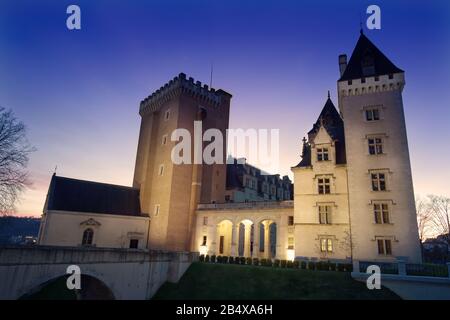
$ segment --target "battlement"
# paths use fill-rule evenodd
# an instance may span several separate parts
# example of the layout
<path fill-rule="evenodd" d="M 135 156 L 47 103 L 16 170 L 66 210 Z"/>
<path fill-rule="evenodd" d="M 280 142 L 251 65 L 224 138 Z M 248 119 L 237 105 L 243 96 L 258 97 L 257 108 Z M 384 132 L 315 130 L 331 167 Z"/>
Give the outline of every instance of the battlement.
<path fill-rule="evenodd" d="M 188 94 L 204 103 L 216 106 L 220 106 L 225 101 L 231 99 L 232 95 L 221 89 L 217 90 L 210 88 L 207 84 L 202 85 L 201 81 L 194 81 L 193 77 L 186 78 L 186 74 L 182 73 L 172 79 L 159 89 L 154 92 L 148 97 L 141 101 L 139 112 L 141 115 L 147 112 L 153 112 L 161 105 L 178 95 L 182 93 Z"/>

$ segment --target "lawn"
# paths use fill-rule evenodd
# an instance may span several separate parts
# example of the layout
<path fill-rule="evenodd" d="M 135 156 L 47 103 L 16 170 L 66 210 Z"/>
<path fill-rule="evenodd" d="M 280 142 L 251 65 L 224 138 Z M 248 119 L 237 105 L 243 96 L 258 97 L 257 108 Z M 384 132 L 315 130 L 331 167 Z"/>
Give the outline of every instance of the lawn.
<path fill-rule="evenodd" d="M 304 299 L 400 299 L 396 294 L 384 287 L 380 290 L 368 290 L 365 283 L 353 280 L 348 272 L 322 271 L 238 265 L 203 263 L 198 262 L 192 264 L 178 284 L 165 283 L 152 299 L 159 300 L 209 299 L 213 300 L 222 299 L 234 299 L 265 300 L 270 299 L 281 300 Z"/>

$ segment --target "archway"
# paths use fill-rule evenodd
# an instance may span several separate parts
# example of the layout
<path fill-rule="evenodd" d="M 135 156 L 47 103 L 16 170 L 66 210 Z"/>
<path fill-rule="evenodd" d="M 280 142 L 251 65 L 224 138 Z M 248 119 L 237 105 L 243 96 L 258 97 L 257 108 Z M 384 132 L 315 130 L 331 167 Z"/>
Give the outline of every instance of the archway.
<path fill-rule="evenodd" d="M 81 290 L 69 290 L 67 287 L 66 282 L 69 275 L 63 275 L 48 281 L 38 286 L 29 292 L 19 298 L 19 300 L 114 300 L 115 298 L 113 293 L 105 283 L 93 276 L 82 274 L 81 277 Z"/>
<path fill-rule="evenodd" d="M 277 254 L 276 250 L 277 244 L 277 225 L 275 221 L 268 219 L 259 222 L 259 235 L 258 239 L 259 245 L 259 257 L 269 259 L 275 258 Z"/>
<path fill-rule="evenodd" d="M 237 248 L 238 248 L 237 252 L 238 256 L 252 257 L 254 238 L 254 226 L 252 221 L 248 219 L 244 219 L 238 223 L 239 227 L 237 237 Z"/>

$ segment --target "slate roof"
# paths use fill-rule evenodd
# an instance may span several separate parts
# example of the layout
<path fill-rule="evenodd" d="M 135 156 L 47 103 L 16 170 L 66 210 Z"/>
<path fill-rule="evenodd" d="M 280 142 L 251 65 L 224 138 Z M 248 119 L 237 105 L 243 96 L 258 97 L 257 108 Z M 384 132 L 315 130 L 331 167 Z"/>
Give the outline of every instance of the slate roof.
<path fill-rule="evenodd" d="M 312 141 L 320 128 L 321 122 L 328 133 L 335 142 L 336 154 L 336 164 L 346 164 L 346 159 L 345 142 L 344 125 L 343 121 L 330 98 L 328 98 L 318 118 L 313 127 L 308 133 L 308 140 Z M 302 159 L 296 167 L 304 167 L 311 166 L 311 145 L 304 140 L 302 155 Z"/>
<path fill-rule="evenodd" d="M 55 210 L 107 214 L 133 216 L 142 216 L 139 198 L 139 189 L 123 186 L 80 180 L 57 176 L 53 174 L 48 192 L 47 205 L 47 210 Z"/>
<path fill-rule="evenodd" d="M 346 68 L 344 72 L 338 81 L 343 81 L 362 78 L 372 76 L 377 76 L 390 74 L 404 72 L 404 71 L 397 67 L 361 32 L 360 36 Z"/>

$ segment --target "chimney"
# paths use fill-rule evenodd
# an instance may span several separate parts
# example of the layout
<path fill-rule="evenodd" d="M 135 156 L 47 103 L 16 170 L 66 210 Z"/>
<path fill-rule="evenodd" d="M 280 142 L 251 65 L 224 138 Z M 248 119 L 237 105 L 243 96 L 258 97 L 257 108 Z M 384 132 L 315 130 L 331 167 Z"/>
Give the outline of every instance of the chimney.
<path fill-rule="evenodd" d="M 346 54 L 343 54 L 339 55 L 339 64 L 340 76 L 342 76 L 347 66 L 347 56 Z"/>

